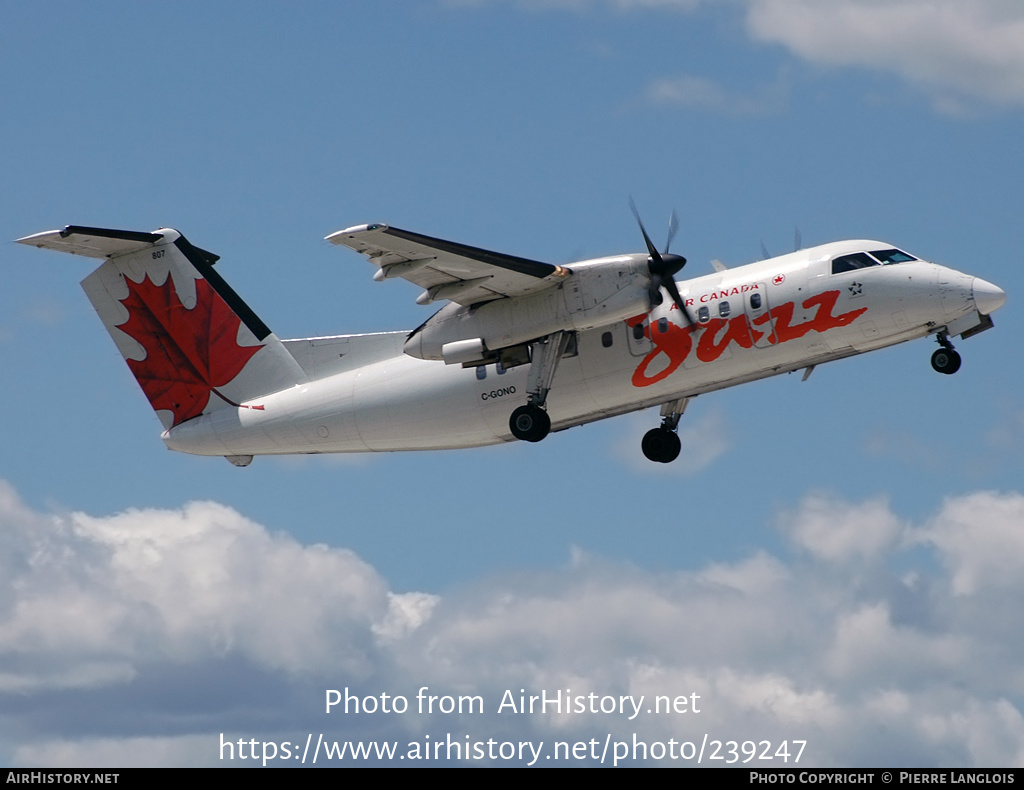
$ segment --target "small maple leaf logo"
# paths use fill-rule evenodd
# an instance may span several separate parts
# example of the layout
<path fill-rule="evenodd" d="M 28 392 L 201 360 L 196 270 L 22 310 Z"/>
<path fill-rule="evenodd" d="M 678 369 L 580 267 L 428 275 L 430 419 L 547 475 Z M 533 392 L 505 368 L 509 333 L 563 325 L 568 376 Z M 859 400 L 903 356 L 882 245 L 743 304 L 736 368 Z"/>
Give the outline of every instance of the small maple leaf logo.
<path fill-rule="evenodd" d="M 196 305 L 190 310 L 182 304 L 170 274 L 163 285 L 155 285 L 147 274 L 140 284 L 126 279 L 130 293 L 122 302 L 129 312 L 129 318 L 118 327 L 141 344 L 147 353 L 143 360 L 126 360 L 154 410 L 171 410 L 174 425 L 201 414 L 208 404 L 211 392 L 232 403 L 215 389 L 232 381 L 263 345 L 240 347 L 236 341 L 241 320 L 205 279 L 196 279 Z"/>

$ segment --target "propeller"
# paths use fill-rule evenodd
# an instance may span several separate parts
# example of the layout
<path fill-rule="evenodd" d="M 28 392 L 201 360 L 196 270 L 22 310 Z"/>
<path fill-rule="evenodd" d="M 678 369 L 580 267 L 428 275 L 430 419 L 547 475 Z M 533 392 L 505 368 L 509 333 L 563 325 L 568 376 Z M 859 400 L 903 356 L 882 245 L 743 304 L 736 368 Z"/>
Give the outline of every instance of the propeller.
<path fill-rule="evenodd" d="M 800 251 L 802 248 L 802 234 L 798 226 L 794 226 L 794 252 Z M 762 256 L 761 260 L 768 260 L 771 256 L 762 239 L 760 246 Z"/>
<path fill-rule="evenodd" d="M 662 302 L 660 290 L 664 288 L 690 324 L 695 323 L 687 310 L 675 282 L 674 275 L 680 271 L 686 263 L 686 258 L 668 252 L 679 225 L 678 217 L 674 209 L 670 217 L 668 237 L 664 253 L 659 253 L 647 233 L 631 195 L 629 205 L 643 235 L 649 254 L 648 265 L 651 278 L 649 289 L 650 309 Z"/>

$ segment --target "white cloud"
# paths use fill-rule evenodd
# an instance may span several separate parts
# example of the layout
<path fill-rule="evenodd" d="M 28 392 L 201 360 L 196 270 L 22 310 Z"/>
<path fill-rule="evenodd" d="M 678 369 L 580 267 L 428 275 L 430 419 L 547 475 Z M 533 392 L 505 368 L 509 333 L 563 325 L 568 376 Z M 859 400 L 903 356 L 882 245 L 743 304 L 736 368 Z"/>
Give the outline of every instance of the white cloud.
<path fill-rule="evenodd" d="M 389 609 L 382 621 L 372 627 L 373 633 L 385 642 L 397 641 L 423 625 L 429 618 L 434 608 L 440 600 L 439 596 L 416 592 L 397 594 L 388 592 Z"/>
<path fill-rule="evenodd" d="M 797 0 L 735 0 L 745 8 L 747 33 L 756 41 L 781 45 L 802 60 L 828 67 L 854 67 L 893 74 L 929 95 L 937 111 L 959 115 L 978 102 L 1007 106 L 1024 105 L 1024 6 L 1017 0 Z M 785 89 L 779 84 L 754 94 L 732 92 L 710 78 L 679 74 L 655 81 L 646 91 L 648 100 L 737 115 L 762 114 L 776 110 L 785 98 Z M 603 7 L 623 12 L 649 9 L 688 12 L 715 4 L 696 0 L 523 0 L 519 5 L 532 9 L 564 9 L 580 11 Z"/>
<path fill-rule="evenodd" d="M 174 511 L 136 510 L 108 517 L 39 514 L 21 503 L 10 486 L 0 485 L 0 743 L 12 744 L 8 763 L 41 765 L 218 765 L 218 739 L 301 740 L 310 732 L 333 738 L 423 739 L 425 734 L 541 741 L 639 737 L 651 741 L 713 738 L 808 742 L 801 765 L 1021 765 L 1024 761 L 1022 638 L 1012 624 L 1024 594 L 1024 495 L 983 492 L 949 500 L 919 526 L 904 522 L 880 499 L 857 504 L 813 494 L 780 521 L 799 552 L 792 558 L 759 552 L 737 561 L 657 573 L 576 552 L 563 569 L 479 579 L 472 587 L 440 595 L 390 591 L 376 571 L 346 549 L 301 545 L 215 503 L 193 503 Z M 591 713 L 495 714 L 502 694 L 570 689 L 579 694 L 687 697 L 701 712 L 626 717 Z M 322 714 L 325 688 L 350 688 L 359 695 L 404 694 L 413 700 L 421 685 L 435 694 L 479 694 L 488 705 L 485 714 L 364 717 Z M 895 574 L 889 565 L 915 566 Z"/>
<path fill-rule="evenodd" d="M 940 511 L 918 535 L 918 539 L 936 545 L 951 574 L 953 592 L 958 596 L 992 592 L 1012 594 L 1021 590 L 1021 581 L 1024 577 L 1024 496 L 1017 493 L 979 492 L 947 500 Z"/>
<path fill-rule="evenodd" d="M 779 111 L 784 105 L 788 90 L 781 80 L 765 87 L 754 93 L 742 93 L 730 90 L 714 80 L 705 77 L 683 74 L 656 80 L 647 87 L 646 94 L 648 101 L 658 104 L 671 105 L 731 116 L 760 116 Z"/>
<path fill-rule="evenodd" d="M 807 61 L 828 66 L 853 66 L 897 74 L 909 83 L 931 94 L 939 110 L 958 111 L 964 100 L 980 100 L 1005 105 L 1024 104 L 1024 6 L 1013 0 L 838 0 L 829 3 L 818 0 L 749 0 L 748 28 L 754 39 L 780 44 Z"/>
<path fill-rule="evenodd" d="M 177 511 L 134 510 L 101 519 L 80 514 L 57 518 L 29 513 L 5 483 L 0 495 L 0 517 L 13 550 L 0 559 L 6 586 L 0 598 L 0 652 L 44 656 L 45 674 L 32 662 L 20 672 L 9 669 L 0 674 L 0 688 L 10 689 L 43 686 L 88 686 L 134 676 L 140 663 L 155 660 L 187 661 L 240 654 L 260 666 L 291 673 L 320 670 L 328 666 L 365 667 L 371 627 L 390 612 L 386 588 L 377 573 L 351 552 L 319 545 L 301 546 L 287 535 L 273 535 L 229 508 L 210 502 L 194 502 Z"/>
<path fill-rule="evenodd" d="M 919 675 L 941 675 L 953 672 L 970 656 L 969 646 L 960 638 L 944 634 L 933 634 L 915 627 L 893 625 L 888 604 L 883 602 L 865 603 L 854 611 L 840 614 L 836 617 L 831 645 L 823 657 L 823 668 L 829 673 L 848 682 L 865 682 L 872 686 L 881 673 L 888 682 L 903 688 Z M 907 657 L 914 657 L 912 662 L 907 662 Z"/>
<path fill-rule="evenodd" d="M 824 494 L 812 494 L 805 498 L 799 510 L 785 519 L 787 532 L 796 544 L 821 559 L 834 562 L 875 558 L 888 549 L 901 537 L 904 527 L 898 518 L 892 514 L 886 501 L 878 497 L 853 507 Z"/>

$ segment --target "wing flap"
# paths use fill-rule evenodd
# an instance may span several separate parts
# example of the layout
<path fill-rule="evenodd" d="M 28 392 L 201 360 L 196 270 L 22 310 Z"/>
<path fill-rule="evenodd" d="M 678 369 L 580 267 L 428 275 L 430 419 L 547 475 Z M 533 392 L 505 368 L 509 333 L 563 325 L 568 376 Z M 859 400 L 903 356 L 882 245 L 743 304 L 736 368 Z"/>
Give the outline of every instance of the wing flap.
<path fill-rule="evenodd" d="M 348 247 L 364 255 L 381 270 L 376 279 L 401 277 L 426 289 L 418 301 L 422 304 L 446 298 L 461 304 L 468 305 L 503 297 L 520 296 L 557 285 L 569 272 L 563 267 L 495 252 L 431 237 L 381 224 L 358 225 L 327 236 L 329 242 Z"/>

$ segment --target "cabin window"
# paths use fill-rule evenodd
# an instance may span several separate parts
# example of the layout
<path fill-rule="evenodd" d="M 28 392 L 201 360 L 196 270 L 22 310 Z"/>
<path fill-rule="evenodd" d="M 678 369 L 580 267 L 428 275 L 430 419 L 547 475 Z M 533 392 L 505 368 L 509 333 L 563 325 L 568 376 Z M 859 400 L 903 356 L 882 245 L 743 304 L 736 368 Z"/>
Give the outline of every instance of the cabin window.
<path fill-rule="evenodd" d="M 645 336 L 644 325 L 642 322 L 635 324 L 632 328 L 632 332 L 634 340 L 642 340 Z"/>
<path fill-rule="evenodd" d="M 601 338 L 602 346 L 605 348 L 610 348 L 613 344 L 613 335 L 611 331 L 607 331 L 602 334 Z"/>
<path fill-rule="evenodd" d="M 503 364 L 500 358 L 496 365 L 496 371 L 498 375 L 502 375 L 506 373 L 506 368 Z"/>
<path fill-rule="evenodd" d="M 760 293 L 753 293 L 750 297 L 750 305 L 752 309 L 757 310 L 761 308 L 762 304 L 762 298 Z"/>
<path fill-rule="evenodd" d="M 872 266 L 876 266 L 880 264 L 869 255 L 863 252 L 838 257 L 832 261 L 832 274 L 837 274 L 855 270 Z"/>
<path fill-rule="evenodd" d="M 657 324 L 659 333 L 663 334 L 667 333 L 669 323 L 667 317 L 659 318 Z"/>
<path fill-rule="evenodd" d="M 701 306 L 698 311 L 698 322 L 703 324 L 708 322 L 710 318 L 710 309 L 706 306 Z"/>
<path fill-rule="evenodd" d="M 722 318 L 727 318 L 730 314 L 731 310 L 730 305 L 728 301 L 721 301 L 719 304 L 719 316 Z"/>
<path fill-rule="evenodd" d="M 482 365 L 476 367 L 476 376 L 478 380 L 484 380 L 487 374 L 486 367 Z"/>

